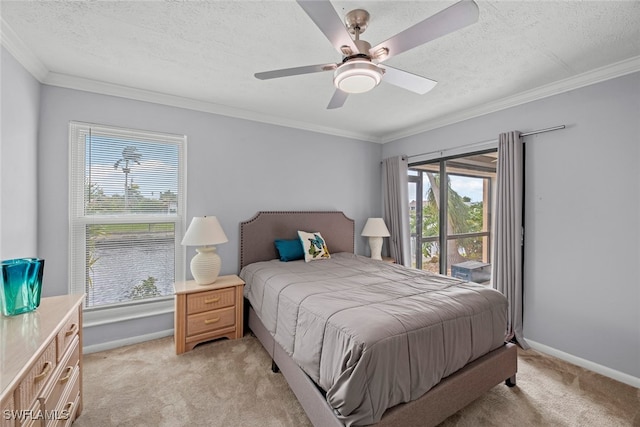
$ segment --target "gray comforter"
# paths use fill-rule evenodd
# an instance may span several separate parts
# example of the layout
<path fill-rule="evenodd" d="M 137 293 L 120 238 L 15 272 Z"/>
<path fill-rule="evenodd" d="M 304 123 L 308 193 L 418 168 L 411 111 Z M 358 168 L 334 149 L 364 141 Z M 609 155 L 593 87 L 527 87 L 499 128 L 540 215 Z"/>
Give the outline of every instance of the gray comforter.
<path fill-rule="evenodd" d="M 244 293 L 266 328 L 297 363 L 326 393 L 326 398 L 336 415 L 347 425 L 365 425 L 378 422 L 387 408 L 418 398 L 444 378 L 484 354 L 504 344 L 506 325 L 507 301 L 502 294 L 488 287 L 345 253 L 337 253 L 330 260 L 281 262 L 277 260 L 254 263 L 242 269 L 240 275 L 246 282 Z"/>

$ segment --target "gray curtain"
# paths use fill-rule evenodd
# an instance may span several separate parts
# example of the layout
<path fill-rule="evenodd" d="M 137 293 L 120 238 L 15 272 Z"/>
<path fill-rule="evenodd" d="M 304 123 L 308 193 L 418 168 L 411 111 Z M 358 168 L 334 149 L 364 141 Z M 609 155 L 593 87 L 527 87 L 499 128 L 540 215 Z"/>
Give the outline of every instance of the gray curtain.
<path fill-rule="evenodd" d="M 389 248 L 390 256 L 395 259 L 396 263 L 405 266 L 410 266 L 410 247 L 409 242 L 410 238 L 408 190 L 408 163 L 406 157 L 399 156 L 397 157 L 388 158 L 383 161 L 383 217 L 391 235 L 389 238 Z"/>
<path fill-rule="evenodd" d="M 499 134 L 498 147 L 497 185 L 493 266 L 493 279 L 494 287 L 505 295 L 509 301 L 507 340 L 515 339 L 520 346 L 525 349 L 529 348 L 523 336 L 523 276 L 522 272 L 523 236 L 523 201 L 524 181 L 523 144 L 518 131 Z"/>

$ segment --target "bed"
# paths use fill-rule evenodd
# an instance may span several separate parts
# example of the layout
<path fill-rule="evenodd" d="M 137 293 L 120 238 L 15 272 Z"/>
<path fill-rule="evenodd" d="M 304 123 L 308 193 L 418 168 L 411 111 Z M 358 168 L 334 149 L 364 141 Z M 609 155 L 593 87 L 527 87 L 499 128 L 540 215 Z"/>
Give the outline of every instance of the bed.
<path fill-rule="evenodd" d="M 503 342 L 504 332 L 500 311 L 502 302 L 492 290 L 443 276 L 432 278 L 438 283 L 425 282 L 428 292 L 416 283 L 423 281 L 417 271 L 354 255 L 355 232 L 353 221 L 340 212 L 260 212 L 240 225 L 240 274 L 248 280 L 245 292 L 249 328 L 262 344 L 287 381 L 314 426 L 320 427 L 376 424 L 380 426 L 423 426 L 436 425 L 502 381 L 510 386 L 515 385 L 517 358 L 515 345 Z M 450 290 L 459 297 L 480 300 L 496 300 L 482 309 L 474 309 L 456 319 L 439 322 L 453 327 L 443 335 L 456 337 L 456 329 L 472 329 L 475 341 L 468 348 L 459 350 L 450 344 L 441 344 L 438 329 L 416 324 L 415 317 L 445 317 L 432 310 L 430 315 L 403 314 L 397 310 L 399 305 L 416 305 L 411 302 L 423 301 L 423 293 L 438 295 L 438 305 L 461 305 L 448 294 Z M 298 230 L 320 232 L 332 255 L 331 260 L 280 262 L 273 242 L 277 239 L 296 239 Z M 408 341 L 420 343 L 422 353 L 445 354 L 446 363 L 440 366 L 438 373 L 424 372 L 425 358 L 397 356 Z M 399 327 L 408 335 L 423 330 L 432 331 L 431 341 L 443 350 L 425 350 L 423 337 L 410 339 L 396 333 Z M 369 327 L 372 321 L 358 322 L 353 319 L 374 319 L 381 322 L 384 317 L 389 317 L 394 325 Z M 385 384 L 396 377 L 410 377 L 408 382 L 383 386 L 380 391 L 371 384 Z M 380 329 L 391 329 L 390 337 L 382 339 L 377 335 Z M 361 294 L 364 287 L 379 288 L 378 294 Z M 305 286 L 294 286 L 281 281 L 289 277 Z M 313 328 L 326 332 L 320 337 L 312 336 Z M 463 316 L 478 318 L 476 327 Z M 351 302 L 363 299 L 368 301 L 355 307 Z M 375 335 L 375 345 L 368 344 L 369 335 Z M 301 294 L 302 288 L 310 288 L 310 295 Z M 380 276 L 390 279 L 390 283 L 380 282 Z M 398 293 L 398 299 L 382 297 Z M 275 314 L 269 312 L 274 305 L 279 308 Z M 359 323 L 364 325 L 365 331 L 357 331 Z M 378 308 L 376 316 L 372 315 L 372 308 Z M 335 276 L 337 280 L 329 281 L 327 276 Z"/>

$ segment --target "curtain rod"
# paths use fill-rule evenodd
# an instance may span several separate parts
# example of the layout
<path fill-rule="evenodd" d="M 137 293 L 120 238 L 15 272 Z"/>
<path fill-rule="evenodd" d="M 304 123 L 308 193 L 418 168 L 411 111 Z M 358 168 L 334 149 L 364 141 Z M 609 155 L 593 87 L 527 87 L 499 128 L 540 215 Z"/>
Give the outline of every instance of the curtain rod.
<path fill-rule="evenodd" d="M 552 127 L 533 131 L 525 133 L 521 133 L 520 137 L 527 136 L 548 132 L 563 129 L 565 129 L 565 125 L 560 125 L 558 126 Z"/>
<path fill-rule="evenodd" d="M 407 157 L 408 160 L 412 158 L 434 154 L 440 153 L 442 155 L 444 152 L 477 146 L 482 146 L 497 143 L 499 139 L 494 139 L 492 140 L 484 141 L 472 143 L 460 146 L 423 153 L 413 155 Z M 521 137 L 524 137 L 537 134 L 549 132 L 562 129 L 565 129 L 566 125 L 560 125 L 552 127 L 536 130 L 520 134 Z"/>

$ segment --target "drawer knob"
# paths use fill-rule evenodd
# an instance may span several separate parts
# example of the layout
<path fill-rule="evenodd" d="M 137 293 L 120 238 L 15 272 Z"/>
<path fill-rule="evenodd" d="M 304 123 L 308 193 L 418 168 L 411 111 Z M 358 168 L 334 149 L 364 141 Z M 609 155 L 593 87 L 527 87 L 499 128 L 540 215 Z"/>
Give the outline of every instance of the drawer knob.
<path fill-rule="evenodd" d="M 50 372 L 53 365 L 52 362 L 46 361 L 43 366 L 43 368 L 42 372 L 34 377 L 34 382 L 38 382 L 45 378 L 49 373 Z"/>
<path fill-rule="evenodd" d="M 215 297 L 211 298 L 205 299 L 205 304 L 215 303 L 220 301 L 220 297 Z"/>
<path fill-rule="evenodd" d="M 220 317 L 215 317 L 217 318 L 209 319 L 205 319 L 204 323 L 207 325 L 210 324 L 218 322 L 220 319 Z"/>
<path fill-rule="evenodd" d="M 78 330 L 78 324 L 75 323 L 70 326 L 69 330 L 66 331 L 65 336 L 69 336 L 75 334 Z"/>

